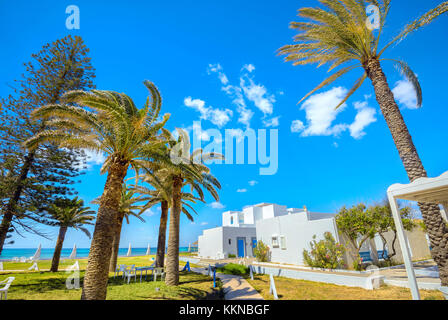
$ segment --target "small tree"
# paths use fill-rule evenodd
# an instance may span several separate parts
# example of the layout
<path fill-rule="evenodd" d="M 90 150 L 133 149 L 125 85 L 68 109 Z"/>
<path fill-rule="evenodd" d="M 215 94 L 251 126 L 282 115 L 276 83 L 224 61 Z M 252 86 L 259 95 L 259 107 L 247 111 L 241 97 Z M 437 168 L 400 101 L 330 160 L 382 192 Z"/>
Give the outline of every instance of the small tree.
<path fill-rule="evenodd" d="M 303 257 L 304 261 L 308 266 L 317 268 L 334 269 L 339 268 L 344 265 L 343 255 L 345 251 L 345 247 L 341 244 L 336 242 L 333 236 L 330 232 L 324 232 L 324 239 L 317 242 L 316 239 L 316 235 L 313 236 L 313 240 L 310 244 L 311 251 L 303 250 Z"/>
<path fill-rule="evenodd" d="M 46 225 L 59 226 L 59 232 L 50 270 L 52 272 L 57 272 L 58 270 L 61 252 L 68 228 L 73 228 L 82 231 L 90 238 L 90 232 L 83 226 L 88 225 L 93 225 L 92 220 L 94 220 L 95 211 L 92 210 L 88 207 L 84 207 L 84 201 L 76 197 L 72 199 L 61 198 L 54 201 L 54 203 L 49 206 L 46 211 L 50 219 L 49 220 L 45 217 L 40 221 Z"/>
<path fill-rule="evenodd" d="M 395 246 L 397 238 L 397 232 L 391 209 L 389 202 L 386 200 L 381 204 L 372 206 L 368 208 L 368 210 L 373 218 L 375 225 L 376 231 L 382 239 L 383 247 L 384 248 L 386 247 L 387 241 L 384 234 L 392 230 L 393 234 L 393 238 L 389 249 L 386 256 L 384 249 L 382 254 L 382 258 L 390 264 L 392 258 L 397 254 Z M 408 231 L 412 231 L 417 225 L 412 218 L 412 209 L 408 206 L 400 208 L 400 213 L 403 226 L 404 230 Z"/>
<path fill-rule="evenodd" d="M 362 203 L 358 204 L 349 209 L 344 206 L 338 213 L 336 217 L 337 226 L 339 231 L 346 235 L 352 246 L 355 250 L 349 249 L 354 260 L 353 267 L 358 271 L 361 267 L 361 258 L 359 253 L 361 248 L 365 241 L 374 237 L 376 232 L 376 225 L 371 211 L 366 210 L 366 206 Z"/>
<path fill-rule="evenodd" d="M 268 262 L 270 257 L 270 251 L 269 247 L 260 240 L 261 241 L 258 241 L 256 246 L 253 251 L 257 261 L 262 262 Z"/>

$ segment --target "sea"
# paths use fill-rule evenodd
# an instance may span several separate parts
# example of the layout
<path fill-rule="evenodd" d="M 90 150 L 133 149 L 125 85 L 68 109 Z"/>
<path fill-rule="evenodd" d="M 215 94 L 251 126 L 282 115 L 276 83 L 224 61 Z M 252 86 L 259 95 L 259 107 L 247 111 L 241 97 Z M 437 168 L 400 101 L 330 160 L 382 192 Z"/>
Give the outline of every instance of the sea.
<path fill-rule="evenodd" d="M 38 248 L 4 248 L 0 256 L 0 260 L 10 260 L 16 257 L 24 257 L 28 258 L 33 256 Z M 42 248 L 40 258 L 41 260 L 52 259 L 54 251 L 54 248 Z M 143 256 L 146 254 L 147 248 L 131 248 L 131 256 Z M 89 253 L 90 248 L 77 248 L 77 258 L 87 258 Z M 68 258 L 73 250 L 72 248 L 63 248 L 61 252 L 61 258 Z M 129 248 L 119 248 L 118 256 L 126 256 Z M 157 248 L 155 247 L 150 247 L 150 255 L 155 255 Z M 188 247 L 180 247 L 178 252 L 188 252 Z"/>

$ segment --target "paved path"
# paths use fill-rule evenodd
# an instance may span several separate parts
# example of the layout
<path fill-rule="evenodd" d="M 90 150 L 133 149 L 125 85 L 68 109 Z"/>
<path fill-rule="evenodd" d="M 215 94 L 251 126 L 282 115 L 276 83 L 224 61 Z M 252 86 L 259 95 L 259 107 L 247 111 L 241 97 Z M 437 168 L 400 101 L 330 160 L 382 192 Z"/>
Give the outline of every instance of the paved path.
<path fill-rule="evenodd" d="M 220 273 L 216 273 L 217 278 L 218 278 L 222 281 L 223 285 L 224 296 L 225 300 L 264 300 L 262 296 L 241 276 L 224 274 Z M 191 268 L 192 271 L 203 274 L 207 274 L 207 268 Z"/>

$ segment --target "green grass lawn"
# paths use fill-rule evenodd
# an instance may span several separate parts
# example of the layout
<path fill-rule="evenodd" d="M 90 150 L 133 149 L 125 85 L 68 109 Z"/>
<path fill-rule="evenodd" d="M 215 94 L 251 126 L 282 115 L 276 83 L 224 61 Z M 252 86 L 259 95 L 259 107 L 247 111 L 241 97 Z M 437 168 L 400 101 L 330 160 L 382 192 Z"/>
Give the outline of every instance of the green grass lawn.
<path fill-rule="evenodd" d="M 278 296 L 280 300 L 410 300 L 412 297 L 409 289 L 405 288 L 390 286 L 383 286 L 379 289 L 373 290 L 366 290 L 361 288 L 336 285 L 281 277 L 274 277 L 275 284 Z M 254 280 L 246 279 L 266 300 L 272 300 L 273 296 L 269 294 L 270 284 L 268 275 L 258 275 L 254 275 Z M 444 300 L 442 292 L 434 290 L 420 290 L 421 299 L 430 300 Z"/>
<path fill-rule="evenodd" d="M 118 264 L 123 264 L 130 265 L 134 264 L 138 267 L 143 266 L 149 266 L 155 261 L 151 259 L 153 258 L 155 259 L 155 255 L 148 256 L 121 257 L 118 258 Z M 4 270 L 28 270 L 29 267 L 31 267 L 32 263 L 28 262 L 27 263 L 13 262 L 3 262 Z M 63 270 L 72 265 L 78 260 L 81 271 L 86 269 L 87 263 L 87 258 L 82 259 L 68 260 L 61 260 L 59 267 L 60 270 Z M 44 271 L 48 271 L 51 266 L 51 260 L 39 260 L 38 263 L 39 270 Z M 184 266 L 186 262 L 180 260 L 180 265 Z M 190 263 L 190 266 L 196 266 Z"/>
<path fill-rule="evenodd" d="M 231 263 L 229 263 L 224 266 L 217 269 L 217 272 L 224 273 L 224 274 L 241 275 L 247 275 L 249 272 L 249 268 L 246 266 L 239 264 Z"/>
<path fill-rule="evenodd" d="M 139 281 L 139 275 L 137 275 L 137 283 L 132 279 L 129 285 L 120 277 L 113 279 L 113 273 L 110 274 L 107 297 L 108 300 L 168 300 L 172 299 L 181 300 L 220 299 L 219 293 L 221 285 L 220 281 L 217 288 L 213 288 L 213 282 L 211 277 L 191 272 L 180 272 L 180 285 L 176 287 L 167 287 L 163 281 L 157 280 L 155 283 L 148 274 L 148 282 L 143 278 L 141 284 Z M 8 294 L 8 300 L 79 300 L 81 296 L 81 289 L 76 289 L 68 290 L 66 287 L 66 280 L 70 273 L 63 271 L 53 273 L 46 271 L 14 271 L 15 270 L 27 270 L 31 263 L 4 263 L 4 268 L 12 271 L 0 273 L 0 281 L 10 276 L 16 277 L 10 288 Z M 118 264 L 136 264 L 136 266 L 147 266 L 151 264 L 150 257 L 147 256 L 143 257 L 129 257 L 119 258 Z M 79 259 L 80 269 L 80 281 L 81 287 L 87 262 L 87 259 Z M 49 269 L 51 261 L 40 261 L 38 264 L 41 270 Z M 61 264 L 61 270 L 73 264 L 75 261 L 67 261 Z M 186 265 L 182 261 L 181 266 Z"/>

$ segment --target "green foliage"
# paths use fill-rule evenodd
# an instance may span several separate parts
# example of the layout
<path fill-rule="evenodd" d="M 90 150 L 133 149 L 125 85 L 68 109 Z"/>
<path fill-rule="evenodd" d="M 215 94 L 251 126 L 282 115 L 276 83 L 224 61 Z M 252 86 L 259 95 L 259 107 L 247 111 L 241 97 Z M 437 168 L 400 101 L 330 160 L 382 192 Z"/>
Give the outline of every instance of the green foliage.
<path fill-rule="evenodd" d="M 245 275 L 249 273 L 249 268 L 246 266 L 239 264 L 229 263 L 224 266 L 217 269 L 218 272 L 226 274 L 241 275 Z"/>
<path fill-rule="evenodd" d="M 262 262 L 268 262 L 270 258 L 270 251 L 269 247 L 260 240 L 261 241 L 257 241 L 257 244 L 253 251 L 254 253 L 255 258 L 256 256 L 257 261 Z"/>
<path fill-rule="evenodd" d="M 302 101 L 314 92 L 331 84 L 342 76 L 355 69 L 360 68 L 364 71 L 337 107 L 341 106 L 362 84 L 368 75 L 368 60 L 379 59 L 387 48 L 394 44 L 398 44 L 411 33 L 429 24 L 435 19 L 448 11 L 448 2 L 442 3 L 405 27 L 392 41 L 386 44 L 380 49 L 380 42 L 390 9 L 390 0 L 376 0 L 370 2 L 379 8 L 379 31 L 372 30 L 367 23 L 369 18 L 366 12 L 366 1 L 362 0 L 338 1 L 320 0 L 321 7 L 308 7 L 300 8 L 298 16 L 306 21 L 292 22 L 289 26 L 299 32 L 294 38 L 296 44 L 283 46 L 279 51 L 281 55 L 286 55 L 285 61 L 290 61 L 295 65 L 303 65 L 316 63 L 319 67 L 328 63 L 330 71 L 338 67 L 349 63 L 350 65 L 342 68 L 331 75 L 312 91 L 305 96 Z M 421 107 L 422 99 L 421 87 L 415 74 L 404 61 L 393 60 L 414 87 L 417 95 L 417 106 Z"/>
<path fill-rule="evenodd" d="M 93 223 L 95 212 L 88 207 L 84 207 L 84 201 L 76 197 L 73 199 L 56 199 L 46 210 L 45 215 L 50 217 L 50 219 L 41 218 L 40 222 L 48 225 L 55 226 L 78 229 L 82 231 L 90 238 L 90 232 L 83 225 L 93 225 Z"/>
<path fill-rule="evenodd" d="M 57 198 L 71 196 L 77 193 L 71 185 L 75 183 L 75 179 L 81 172 L 85 156 L 83 152 L 67 148 L 62 149 L 50 143 L 43 144 L 32 151 L 27 150 L 23 145 L 24 141 L 34 135 L 50 128 L 46 121 L 33 121 L 30 114 L 37 108 L 50 103 L 58 103 L 64 92 L 71 90 L 80 90 L 93 88 L 94 69 L 88 56 L 88 50 L 81 37 L 68 36 L 46 45 L 37 53 L 32 55 L 32 60 L 24 64 L 25 71 L 10 95 L 0 100 L 0 164 L 2 168 L 0 174 L 0 195 L 2 204 L 1 213 L 3 217 L 2 224 L 0 228 L 0 252 L 3 245 L 2 239 L 5 235 L 5 231 L 14 231 L 20 234 L 24 231 L 44 235 L 32 226 L 35 213 L 44 210 L 46 206 Z"/>
<path fill-rule="evenodd" d="M 228 254 L 228 258 L 236 258 L 236 255 L 234 254 Z"/>
<path fill-rule="evenodd" d="M 324 234 L 324 239 L 317 242 L 316 239 L 316 235 L 313 236 L 313 240 L 310 244 L 311 251 L 303 250 L 303 257 L 304 261 L 308 266 L 318 268 L 330 269 L 334 269 L 341 268 L 344 264 L 343 255 L 345 251 L 345 247 L 341 244 L 336 242 L 333 236 L 329 231 Z"/>

